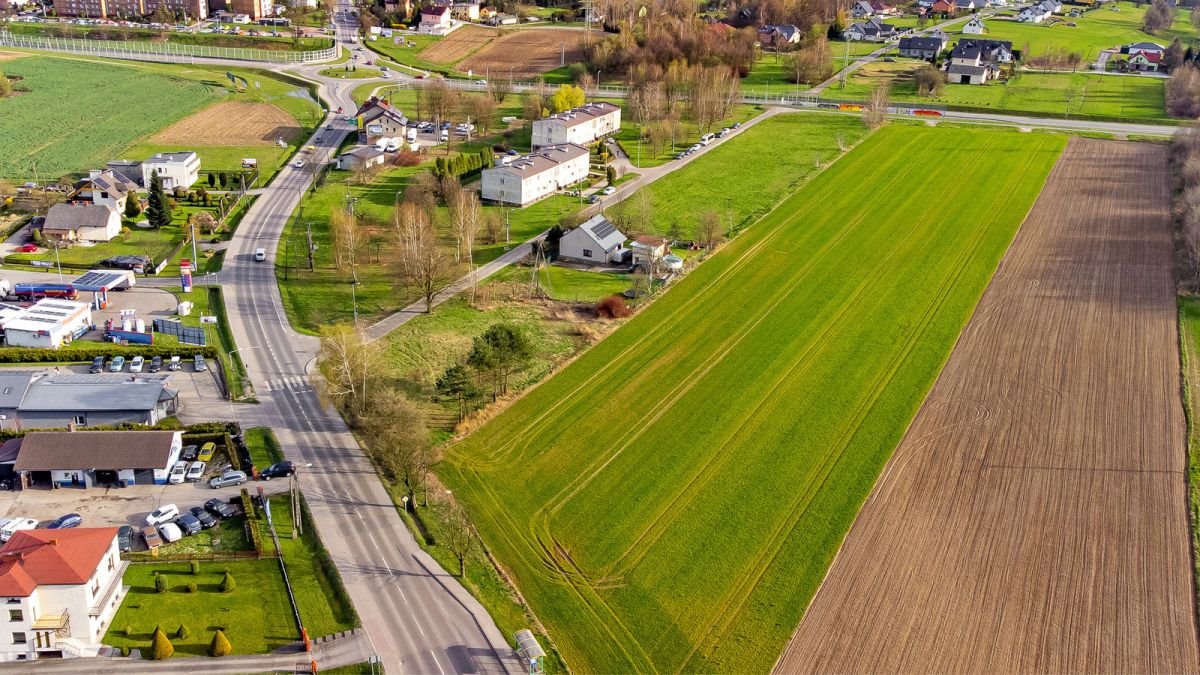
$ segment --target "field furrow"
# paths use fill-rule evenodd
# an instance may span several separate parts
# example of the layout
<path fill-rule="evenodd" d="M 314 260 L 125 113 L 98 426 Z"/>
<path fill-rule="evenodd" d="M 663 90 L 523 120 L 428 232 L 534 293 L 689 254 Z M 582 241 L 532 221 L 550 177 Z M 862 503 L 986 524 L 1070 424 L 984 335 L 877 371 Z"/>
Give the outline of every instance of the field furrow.
<path fill-rule="evenodd" d="M 764 671 L 777 659 L 865 497 L 927 392 L 1064 143 L 1058 136 L 975 130 L 943 130 L 904 126 L 882 130 L 806 185 L 646 310 L 448 453 L 438 472 L 467 505 L 488 545 L 513 576 L 573 668 L 581 672 Z"/>

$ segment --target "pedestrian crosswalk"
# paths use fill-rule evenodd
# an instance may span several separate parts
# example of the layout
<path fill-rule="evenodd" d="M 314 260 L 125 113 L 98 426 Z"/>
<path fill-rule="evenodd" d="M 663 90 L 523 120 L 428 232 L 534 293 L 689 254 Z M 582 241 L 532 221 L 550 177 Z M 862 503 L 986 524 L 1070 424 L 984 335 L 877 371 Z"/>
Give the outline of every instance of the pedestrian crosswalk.
<path fill-rule="evenodd" d="M 277 379 L 268 379 L 265 383 L 266 392 L 287 390 L 298 393 L 312 392 L 314 390 L 310 381 L 303 377 L 289 377 Z"/>

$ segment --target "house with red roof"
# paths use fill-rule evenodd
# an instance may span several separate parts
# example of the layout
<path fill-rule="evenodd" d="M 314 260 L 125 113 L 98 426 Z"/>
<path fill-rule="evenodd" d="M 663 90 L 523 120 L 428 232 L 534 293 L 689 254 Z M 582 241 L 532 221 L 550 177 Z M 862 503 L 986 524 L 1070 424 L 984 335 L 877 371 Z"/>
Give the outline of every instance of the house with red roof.
<path fill-rule="evenodd" d="M 0 612 L 0 621 L 5 621 L 0 637 L 0 661 L 17 661 L 50 658 L 92 657 L 98 654 L 102 639 L 129 588 L 121 584 L 128 563 L 120 559 L 116 528 L 76 528 L 61 530 L 40 529 L 15 532 L 0 551 Z"/>
<path fill-rule="evenodd" d="M 1161 60 L 1164 52 L 1152 50 L 1135 50 L 1130 52 L 1127 61 L 1127 67 L 1131 70 L 1147 72 L 1157 72 L 1163 69 Z"/>

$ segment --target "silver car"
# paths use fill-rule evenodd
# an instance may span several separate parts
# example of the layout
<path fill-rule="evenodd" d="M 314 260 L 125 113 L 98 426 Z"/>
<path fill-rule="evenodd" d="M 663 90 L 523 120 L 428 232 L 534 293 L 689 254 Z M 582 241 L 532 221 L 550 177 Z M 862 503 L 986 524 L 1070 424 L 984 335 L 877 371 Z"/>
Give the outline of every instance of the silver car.
<path fill-rule="evenodd" d="M 241 471 L 228 471 L 217 477 L 212 478 L 209 483 L 212 488 L 217 489 L 224 487 L 235 486 L 246 483 L 248 479 L 247 474 Z"/>

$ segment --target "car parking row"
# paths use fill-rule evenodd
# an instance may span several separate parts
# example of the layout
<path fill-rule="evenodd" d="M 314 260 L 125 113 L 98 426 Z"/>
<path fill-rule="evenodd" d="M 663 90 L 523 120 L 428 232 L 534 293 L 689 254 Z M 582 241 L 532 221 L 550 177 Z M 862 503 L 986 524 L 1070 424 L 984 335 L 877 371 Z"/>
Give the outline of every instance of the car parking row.
<path fill-rule="evenodd" d="M 203 506 L 195 506 L 183 512 L 176 504 L 161 505 L 145 518 L 146 526 L 142 528 L 140 534 L 149 549 L 154 549 L 165 543 L 173 543 L 183 538 L 217 526 L 220 520 L 232 518 L 239 513 L 239 509 L 220 499 L 215 498 L 207 500 Z M 134 530 L 132 526 L 124 525 L 118 529 L 118 541 L 122 552 L 132 551 Z"/>
<path fill-rule="evenodd" d="M 158 373 L 165 366 L 168 371 L 180 371 L 184 365 L 181 357 L 176 355 L 166 360 L 161 356 L 153 356 L 147 361 L 145 357 L 138 355 L 134 356 L 127 360 L 124 356 L 119 355 L 107 359 L 103 356 L 96 356 L 88 371 L 93 374 L 101 373 L 106 370 L 113 373 L 123 372 L 128 361 L 130 373 L 140 373 L 144 371 L 151 373 Z M 203 355 L 197 354 L 191 358 L 195 372 L 203 372 L 208 370 L 206 359 Z"/>

